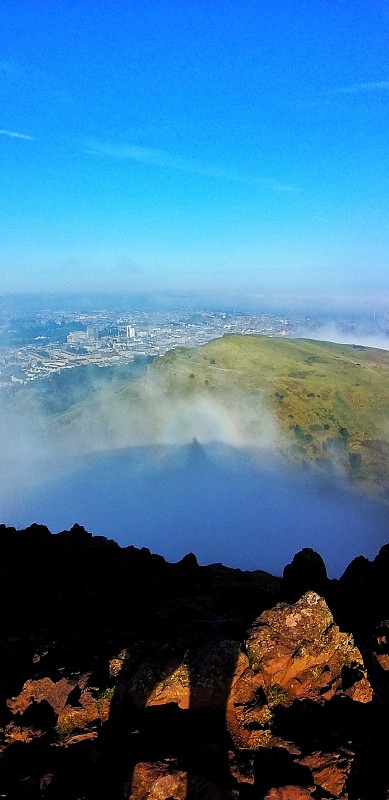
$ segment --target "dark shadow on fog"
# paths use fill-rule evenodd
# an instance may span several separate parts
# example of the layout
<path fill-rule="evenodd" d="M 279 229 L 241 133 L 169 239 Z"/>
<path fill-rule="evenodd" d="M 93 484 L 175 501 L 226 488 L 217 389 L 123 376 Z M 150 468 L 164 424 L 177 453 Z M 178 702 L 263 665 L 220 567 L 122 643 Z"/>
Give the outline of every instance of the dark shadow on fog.
<path fill-rule="evenodd" d="M 47 525 L 53 531 L 69 528 L 76 521 L 94 533 L 112 537 L 122 545 L 145 546 L 162 555 L 169 561 L 176 561 L 191 550 L 202 564 L 221 562 L 228 566 L 251 570 L 262 569 L 278 575 L 299 549 L 310 546 L 322 554 L 331 577 L 339 576 L 353 557 L 362 554 L 371 559 L 388 539 L 389 508 L 349 491 L 341 479 L 335 475 L 318 475 L 307 470 L 287 468 L 259 451 L 238 450 L 222 444 L 200 445 L 195 440 L 191 445 L 137 447 L 81 459 L 73 471 L 45 481 L 44 485 L 28 489 L 21 485 L 13 500 L 7 498 L 0 509 L 2 522 L 22 528 L 34 522 Z"/>

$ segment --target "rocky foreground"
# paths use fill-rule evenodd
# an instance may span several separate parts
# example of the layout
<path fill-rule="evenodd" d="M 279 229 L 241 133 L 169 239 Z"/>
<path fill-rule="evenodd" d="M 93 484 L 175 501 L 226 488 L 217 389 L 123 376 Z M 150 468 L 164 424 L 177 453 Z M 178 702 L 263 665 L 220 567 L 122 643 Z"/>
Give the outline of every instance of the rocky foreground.
<path fill-rule="evenodd" d="M 103 537 L 94 537 L 79 526 L 53 536 L 45 527 L 34 525 L 23 532 L 0 525 L 1 640 L 0 645 L 0 798 L 85 800 L 233 800 L 300 800 L 312 798 L 339 798 L 353 800 L 382 800 L 389 797 L 389 545 L 383 547 L 372 563 L 361 556 L 353 561 L 339 580 L 328 580 L 322 557 L 307 548 L 296 555 L 280 580 L 262 572 L 244 572 L 217 565 L 200 567 L 191 553 L 175 565 L 145 549 L 123 548 Z"/>

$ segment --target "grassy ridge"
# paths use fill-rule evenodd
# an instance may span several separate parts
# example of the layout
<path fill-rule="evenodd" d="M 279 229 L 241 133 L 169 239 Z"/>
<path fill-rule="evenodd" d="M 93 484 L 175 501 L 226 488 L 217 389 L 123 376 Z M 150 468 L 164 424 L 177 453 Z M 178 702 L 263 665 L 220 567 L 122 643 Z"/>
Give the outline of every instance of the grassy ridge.
<path fill-rule="evenodd" d="M 283 451 L 288 457 L 320 464 L 335 460 L 353 482 L 359 484 L 360 488 L 389 501 L 388 457 L 389 453 L 389 352 L 355 345 L 345 345 L 309 340 L 286 340 L 253 335 L 248 336 L 228 335 L 220 339 L 214 340 L 194 350 L 180 349 L 168 353 L 150 367 L 150 376 L 163 375 L 164 391 L 169 395 L 187 395 L 203 392 L 226 395 L 234 389 L 246 392 L 254 401 L 256 394 L 276 416 L 279 425 L 288 442 Z"/>
<path fill-rule="evenodd" d="M 80 442 L 88 429 L 88 445 L 102 441 L 110 448 L 170 441 L 166 433 L 176 427 L 186 441 L 195 436 L 201 441 L 220 438 L 231 443 L 256 444 L 263 441 L 269 428 L 268 440 L 285 458 L 324 468 L 335 463 L 357 489 L 389 502 L 389 351 L 301 339 L 292 340 L 255 335 L 230 334 L 194 349 L 179 348 L 169 352 L 149 365 L 146 375 L 133 381 L 115 381 L 103 400 L 99 394 L 55 417 L 61 424 L 79 432 Z M 235 441 L 223 438 L 232 419 L 238 435 Z M 201 426 L 199 436 L 195 425 Z M 201 427 L 204 416 L 206 429 Z"/>

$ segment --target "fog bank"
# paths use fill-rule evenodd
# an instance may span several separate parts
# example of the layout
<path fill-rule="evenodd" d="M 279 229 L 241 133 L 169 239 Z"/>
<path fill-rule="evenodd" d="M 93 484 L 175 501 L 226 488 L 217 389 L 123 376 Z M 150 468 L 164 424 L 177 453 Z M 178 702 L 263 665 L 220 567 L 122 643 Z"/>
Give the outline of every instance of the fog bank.
<path fill-rule="evenodd" d="M 331 577 L 339 576 L 353 557 L 362 554 L 372 558 L 388 538 L 388 509 L 367 499 L 353 495 L 329 478 L 321 478 L 300 470 L 288 470 L 276 461 L 269 462 L 268 455 L 216 445 L 201 446 L 196 443 L 188 446 L 134 448 L 84 459 L 72 473 L 51 479 L 2 505 L 2 522 L 22 528 L 34 521 L 45 524 L 54 532 L 68 528 L 75 522 L 82 524 L 93 533 L 112 537 L 122 545 L 146 546 L 171 561 L 176 561 L 192 550 L 202 564 L 221 562 L 228 566 L 251 570 L 262 569 L 278 575 L 298 550 L 304 547 L 312 547 L 322 553 Z"/>
<path fill-rule="evenodd" d="M 163 378 L 147 376 L 128 393 L 112 382 L 105 386 L 91 386 L 90 398 L 58 416 L 49 414 L 37 387 L 21 392 L 0 410 L 0 521 L 21 529 L 34 522 L 47 525 L 53 532 L 70 528 L 76 521 L 94 533 L 111 537 L 123 545 L 145 546 L 175 562 L 191 550 L 202 564 L 217 562 L 243 569 L 263 569 L 277 575 L 300 548 L 313 547 L 323 555 L 331 578 L 339 576 L 353 557 L 361 554 L 372 558 L 389 538 L 389 508 L 350 492 L 337 469 L 320 474 L 299 468 L 288 468 L 278 454 L 282 439 L 275 420 L 258 394 L 253 397 L 239 392 L 210 394 L 205 391 L 170 399 Z"/>
<path fill-rule="evenodd" d="M 312 327 L 301 327 L 296 331 L 296 335 L 300 338 L 305 338 L 342 344 L 356 345 L 361 346 L 389 350 L 389 337 L 386 331 L 379 331 L 371 332 L 361 323 L 356 323 L 348 327 L 342 326 L 337 321 L 329 321 L 312 329 Z"/>

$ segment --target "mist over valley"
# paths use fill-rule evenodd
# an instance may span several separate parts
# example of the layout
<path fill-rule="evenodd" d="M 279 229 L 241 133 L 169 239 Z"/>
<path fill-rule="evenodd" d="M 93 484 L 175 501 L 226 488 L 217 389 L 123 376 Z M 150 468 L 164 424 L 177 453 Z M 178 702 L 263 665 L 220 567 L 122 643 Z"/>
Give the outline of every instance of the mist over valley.
<path fill-rule="evenodd" d="M 192 550 L 202 564 L 217 562 L 243 569 L 264 569 L 276 575 L 301 547 L 312 547 L 322 553 L 331 577 L 339 576 L 353 557 L 362 554 L 372 558 L 388 537 L 387 474 L 388 428 L 388 352 L 312 341 L 231 335 L 194 349 L 177 349 L 151 363 L 137 362 L 120 371 L 93 370 L 80 381 L 67 375 L 68 388 L 56 396 L 43 381 L 22 389 L 1 410 L 1 521 L 21 529 L 36 521 L 56 532 L 78 522 L 94 533 L 109 536 L 124 545 L 145 546 L 174 562 Z"/>

